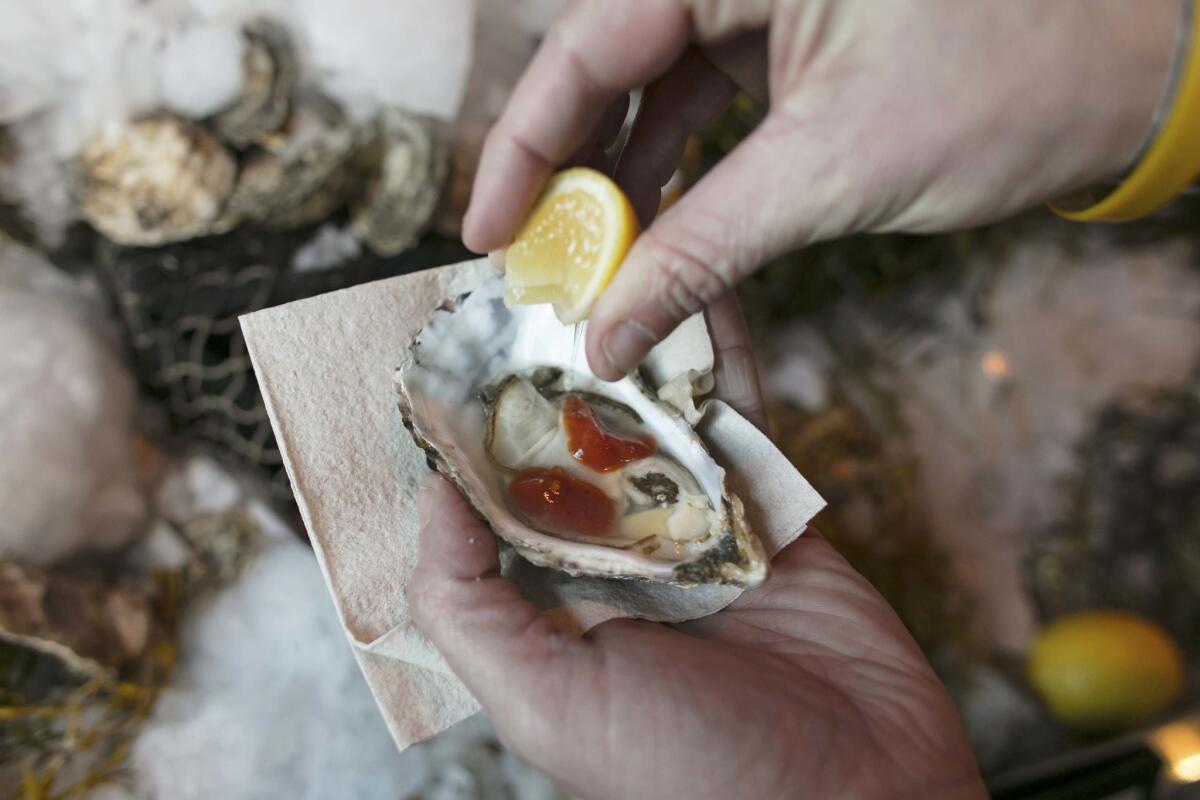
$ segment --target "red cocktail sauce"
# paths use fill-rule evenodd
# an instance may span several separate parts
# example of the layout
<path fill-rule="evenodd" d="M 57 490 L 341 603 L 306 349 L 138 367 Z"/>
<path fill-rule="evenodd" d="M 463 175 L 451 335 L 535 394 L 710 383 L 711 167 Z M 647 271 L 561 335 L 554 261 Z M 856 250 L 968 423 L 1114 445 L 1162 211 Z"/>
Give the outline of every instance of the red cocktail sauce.
<path fill-rule="evenodd" d="M 572 476 L 559 466 L 551 469 L 533 468 L 520 471 L 510 484 L 509 491 L 520 509 L 535 523 L 554 529 L 561 529 L 596 535 L 607 533 L 614 519 L 614 505 L 602 490 L 590 483 Z"/>
<path fill-rule="evenodd" d="M 629 438 L 617 435 L 607 430 L 592 408 L 579 397 L 569 396 L 564 402 L 563 419 L 568 449 L 573 457 L 585 465 L 599 472 L 613 471 L 630 462 L 645 458 L 656 452 L 656 441 L 648 433 L 638 438 Z"/>

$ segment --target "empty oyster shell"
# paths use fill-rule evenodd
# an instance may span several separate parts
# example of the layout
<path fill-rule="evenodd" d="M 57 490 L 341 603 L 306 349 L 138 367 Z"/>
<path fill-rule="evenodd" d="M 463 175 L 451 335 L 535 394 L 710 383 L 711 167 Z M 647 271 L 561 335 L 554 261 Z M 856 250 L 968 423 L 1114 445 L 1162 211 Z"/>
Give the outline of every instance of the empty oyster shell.
<path fill-rule="evenodd" d="M 236 167 L 232 156 L 214 136 L 201 127 L 169 115 L 158 115 L 109 131 L 86 147 L 79 158 L 84 180 L 80 205 L 83 215 L 96 229 L 118 243 L 133 245 L 154 245 L 187 239 L 212 232 L 234 184 Z"/>
<path fill-rule="evenodd" d="M 715 461 L 696 432 L 676 409 L 662 401 L 635 375 L 610 384 L 591 375 L 574 329 L 560 325 L 549 306 L 504 307 L 501 278 L 496 276 L 451 309 L 438 311 L 419 336 L 396 375 L 401 413 L 410 432 L 438 470 L 454 481 L 497 533 L 530 562 L 570 573 L 662 581 L 684 586 L 712 583 L 752 586 L 763 581 L 768 567 L 764 550 L 748 526 L 742 504 L 730 488 L 723 468 Z"/>

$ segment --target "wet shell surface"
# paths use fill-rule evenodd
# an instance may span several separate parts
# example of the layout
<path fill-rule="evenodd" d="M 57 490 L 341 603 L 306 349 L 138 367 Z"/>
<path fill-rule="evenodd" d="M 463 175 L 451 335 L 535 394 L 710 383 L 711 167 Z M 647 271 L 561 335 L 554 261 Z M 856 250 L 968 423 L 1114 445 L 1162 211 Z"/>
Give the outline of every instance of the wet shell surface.
<path fill-rule="evenodd" d="M 529 562 L 574 574 L 651 580 L 685 586 L 704 584 L 757 585 L 765 578 L 768 559 L 724 473 L 692 426 L 636 375 L 611 384 L 597 379 L 586 366 L 582 330 L 559 323 L 548 305 L 505 307 L 499 275 L 459 301 L 437 312 L 415 341 L 396 375 L 399 405 L 407 427 L 434 467 L 455 482 L 497 533 Z"/>

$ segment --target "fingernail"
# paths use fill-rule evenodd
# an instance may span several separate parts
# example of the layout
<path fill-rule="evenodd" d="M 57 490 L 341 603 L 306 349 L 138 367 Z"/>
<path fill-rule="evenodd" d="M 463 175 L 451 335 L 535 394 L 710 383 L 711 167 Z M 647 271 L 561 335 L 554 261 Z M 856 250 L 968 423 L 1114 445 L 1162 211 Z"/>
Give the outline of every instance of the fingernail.
<path fill-rule="evenodd" d="M 642 357 L 657 342 L 651 333 L 633 319 L 627 319 L 618 325 L 606 338 L 600 348 L 611 366 L 622 374 L 627 374 L 637 367 Z"/>
<path fill-rule="evenodd" d="M 759 395 L 753 359 L 743 352 L 725 353 L 721 361 L 717 384 L 720 389 L 720 393 L 727 397 L 730 404 L 739 407 L 756 401 Z"/>
<path fill-rule="evenodd" d="M 506 251 L 503 249 L 499 249 L 488 252 L 488 257 L 492 264 L 498 271 L 502 273 L 505 271 L 506 265 L 505 255 Z"/>
<path fill-rule="evenodd" d="M 463 215 L 460 232 L 463 243 L 468 249 L 479 254 L 482 251 L 473 245 L 474 237 L 475 233 L 474 228 L 475 206 L 473 196 L 472 199 Z"/>

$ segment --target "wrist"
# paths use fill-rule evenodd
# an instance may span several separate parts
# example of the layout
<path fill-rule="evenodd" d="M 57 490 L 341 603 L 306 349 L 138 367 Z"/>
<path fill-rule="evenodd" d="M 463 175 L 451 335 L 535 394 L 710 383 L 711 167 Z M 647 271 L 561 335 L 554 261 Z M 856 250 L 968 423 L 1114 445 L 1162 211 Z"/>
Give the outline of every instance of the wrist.
<path fill-rule="evenodd" d="M 1134 153 L 1128 160 L 1121 177 L 1126 177 L 1144 157 L 1169 117 L 1175 103 L 1189 55 L 1195 44 L 1193 29 L 1194 0 L 1179 0 L 1178 19 L 1169 68 L 1154 111 Z"/>
<path fill-rule="evenodd" d="M 1117 187 L 1102 194 L 1086 189 L 1055 204 L 1055 211 L 1066 218 L 1078 221 L 1098 221 L 1117 222 L 1135 219 L 1150 213 L 1168 202 L 1200 174 L 1200 153 L 1194 147 L 1200 136 L 1200 55 L 1194 50 L 1194 42 L 1198 38 L 1192 0 L 1181 0 L 1175 44 L 1172 63 L 1150 124 L 1150 136 L 1143 136 L 1142 143 L 1150 142 L 1143 153 L 1139 153 L 1134 168 L 1121 178 Z"/>
<path fill-rule="evenodd" d="M 1086 80 L 1087 92 L 1097 110 L 1097 119 L 1088 121 L 1097 126 L 1099 154 L 1091 181 L 1114 184 L 1134 168 L 1153 140 L 1158 127 L 1170 112 L 1179 73 L 1186 58 L 1191 38 L 1188 34 L 1188 19 L 1182 11 L 1192 0 L 1153 0 L 1153 2 L 1108 4 L 1096 25 L 1101 25 L 1099 41 L 1104 45 Z"/>

